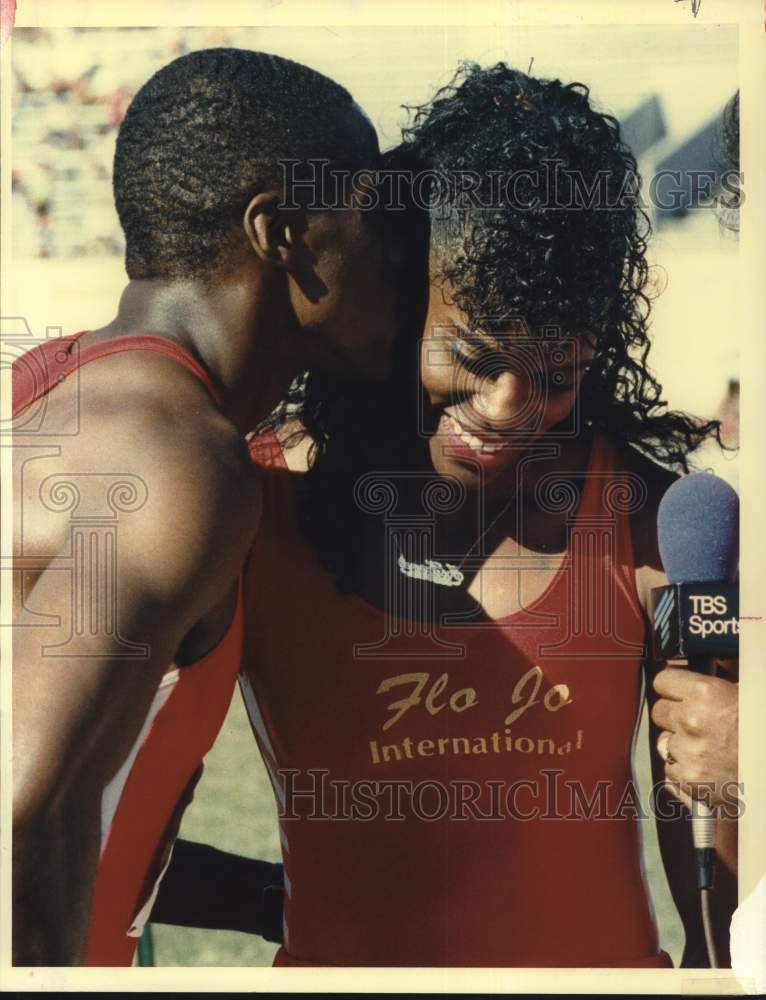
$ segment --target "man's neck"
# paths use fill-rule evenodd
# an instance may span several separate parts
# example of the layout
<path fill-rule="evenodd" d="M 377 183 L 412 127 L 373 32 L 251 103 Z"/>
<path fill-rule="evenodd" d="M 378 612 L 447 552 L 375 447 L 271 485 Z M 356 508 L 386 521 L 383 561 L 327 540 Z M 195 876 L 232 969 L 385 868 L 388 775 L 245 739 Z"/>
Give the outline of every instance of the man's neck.
<path fill-rule="evenodd" d="M 93 334 L 100 337 L 111 337 L 137 333 L 150 333 L 178 343 L 201 363 L 219 388 L 225 413 L 244 434 L 253 429 L 273 408 L 286 393 L 291 381 L 302 370 L 299 360 L 291 350 L 287 317 L 278 315 L 278 296 L 270 296 L 253 284 L 230 277 L 211 288 L 201 282 L 189 280 L 133 280 L 124 288 L 115 320 Z"/>

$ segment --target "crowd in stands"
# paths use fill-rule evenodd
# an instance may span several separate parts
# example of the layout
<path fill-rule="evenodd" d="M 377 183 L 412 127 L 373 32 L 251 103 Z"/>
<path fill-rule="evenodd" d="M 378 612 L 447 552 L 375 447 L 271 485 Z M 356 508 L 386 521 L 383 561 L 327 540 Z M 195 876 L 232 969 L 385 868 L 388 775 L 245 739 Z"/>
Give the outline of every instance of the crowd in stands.
<path fill-rule="evenodd" d="M 194 48 L 223 45 L 252 46 L 252 39 L 244 37 L 253 29 L 155 28 L 99 28 L 15 29 L 13 36 L 13 96 L 12 154 L 13 256 L 38 258 L 73 257 L 123 253 L 122 236 L 114 209 L 111 184 L 112 161 L 117 130 L 133 94 L 161 65 Z"/>

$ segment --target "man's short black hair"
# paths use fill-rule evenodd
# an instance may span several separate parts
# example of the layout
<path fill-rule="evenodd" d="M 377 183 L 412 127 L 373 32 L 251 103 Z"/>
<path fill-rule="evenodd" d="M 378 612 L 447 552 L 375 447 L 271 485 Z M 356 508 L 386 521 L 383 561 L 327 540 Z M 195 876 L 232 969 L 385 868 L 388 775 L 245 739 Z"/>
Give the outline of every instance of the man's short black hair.
<path fill-rule="evenodd" d="M 354 117 L 363 118 L 347 89 L 314 70 L 276 55 L 232 48 L 218 48 L 191 52 L 160 69 L 135 95 L 119 131 L 114 164 L 114 194 L 118 214 L 126 239 L 126 270 L 131 279 L 155 277 L 174 278 L 195 277 L 211 271 L 230 242 L 249 200 L 257 191 L 271 187 L 281 190 L 280 160 L 327 159 L 335 167 L 354 169 L 371 166 L 378 147 L 373 128 L 369 127 L 369 143 L 360 140 L 360 130 L 353 128 Z"/>

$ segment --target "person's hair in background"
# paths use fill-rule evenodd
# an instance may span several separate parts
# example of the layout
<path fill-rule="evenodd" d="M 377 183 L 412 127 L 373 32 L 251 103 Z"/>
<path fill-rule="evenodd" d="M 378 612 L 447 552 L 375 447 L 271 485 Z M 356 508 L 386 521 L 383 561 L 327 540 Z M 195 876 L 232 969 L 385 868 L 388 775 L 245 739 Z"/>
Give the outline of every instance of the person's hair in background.
<path fill-rule="evenodd" d="M 720 144 L 722 164 L 722 174 L 712 200 L 715 213 L 722 232 L 729 234 L 736 240 L 740 227 L 740 210 L 743 199 L 741 186 L 740 163 L 739 89 L 728 102 L 723 113 L 720 126 Z M 728 381 L 722 402 L 718 410 L 718 416 L 721 422 L 721 437 L 727 447 L 734 450 L 739 446 L 740 405 L 740 382 L 738 377 L 733 376 Z"/>
<path fill-rule="evenodd" d="M 349 142 L 349 122 L 355 102 L 345 88 L 314 70 L 279 56 L 230 47 L 191 52 L 159 70 L 136 94 L 123 121 L 117 139 L 113 179 L 116 207 L 126 239 L 126 269 L 130 279 L 200 277 L 223 258 L 250 198 L 260 189 L 282 189 L 283 180 L 279 161 L 325 158 L 340 169 L 367 167 L 378 157 L 372 130 L 369 144 Z M 348 162 L 351 148 L 359 161 Z"/>
<path fill-rule="evenodd" d="M 713 199 L 717 217 L 723 229 L 739 233 L 739 220 L 742 197 L 740 171 L 740 145 L 739 106 L 740 94 L 739 89 L 729 101 L 725 107 L 721 122 L 720 141 L 723 164 L 723 175 Z"/>
<path fill-rule="evenodd" d="M 578 173 L 586 190 L 606 171 L 610 206 L 560 208 L 548 201 L 555 192 L 545 192 L 539 204 L 525 209 L 505 197 L 490 209 L 472 206 L 456 189 L 445 188 L 430 214 L 430 281 L 449 281 L 455 303 L 468 315 L 471 325 L 488 333 L 503 333 L 519 317 L 533 336 L 544 326 L 557 326 L 564 337 L 585 333 L 595 338 L 596 352 L 580 391 L 580 419 L 605 432 L 620 446 L 634 445 L 659 462 L 686 470 L 689 455 L 710 434 L 718 435 L 718 423 L 666 410 L 660 385 L 647 367 L 650 279 L 646 253 L 651 224 L 639 206 L 636 161 L 622 140 L 618 120 L 593 108 L 586 85 L 534 78 L 501 62 L 487 69 L 466 62 L 429 103 L 415 108 L 401 147 L 392 154 L 397 165 L 445 174 L 469 170 L 482 177 L 484 201 L 491 186 L 490 172 L 541 171 L 544 161 L 557 161 L 560 171 Z M 417 340 L 422 332 L 422 311 L 417 307 L 405 320 L 408 329 L 400 338 L 391 380 L 365 394 L 310 374 L 291 402 L 313 439 L 313 461 L 302 488 L 301 512 L 304 532 L 315 543 L 325 564 L 337 573 L 339 586 L 353 588 L 356 542 L 361 515 L 353 500 L 354 481 L 366 470 L 402 469 L 423 447 L 417 433 Z"/>

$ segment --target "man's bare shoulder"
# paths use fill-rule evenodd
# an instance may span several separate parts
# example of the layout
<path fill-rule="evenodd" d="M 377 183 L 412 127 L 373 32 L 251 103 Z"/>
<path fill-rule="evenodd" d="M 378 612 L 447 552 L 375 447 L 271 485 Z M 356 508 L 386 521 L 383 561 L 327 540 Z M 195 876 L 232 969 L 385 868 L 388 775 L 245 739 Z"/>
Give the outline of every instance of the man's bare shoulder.
<path fill-rule="evenodd" d="M 176 459 L 189 468 L 211 465 L 217 472 L 252 473 L 244 437 L 223 411 L 199 378 L 176 361 L 148 352 L 127 352 L 102 359 L 81 369 L 77 389 L 81 447 L 116 460 L 118 452 L 143 465 Z"/>
<path fill-rule="evenodd" d="M 51 460 L 51 471 L 61 475 L 125 484 L 125 489 L 136 498 L 128 512 L 120 516 L 120 534 L 125 548 L 131 548 L 131 559 L 164 565 L 162 576 L 177 583 L 214 558 L 226 576 L 246 549 L 257 525 L 260 509 L 260 474 L 250 461 L 244 436 L 220 409 L 202 382 L 179 364 L 161 356 L 132 352 L 102 359 L 82 367 L 77 383 L 78 433 L 58 437 L 59 456 Z M 75 389 L 63 386 L 50 392 L 50 404 L 64 406 L 64 394 Z"/>

